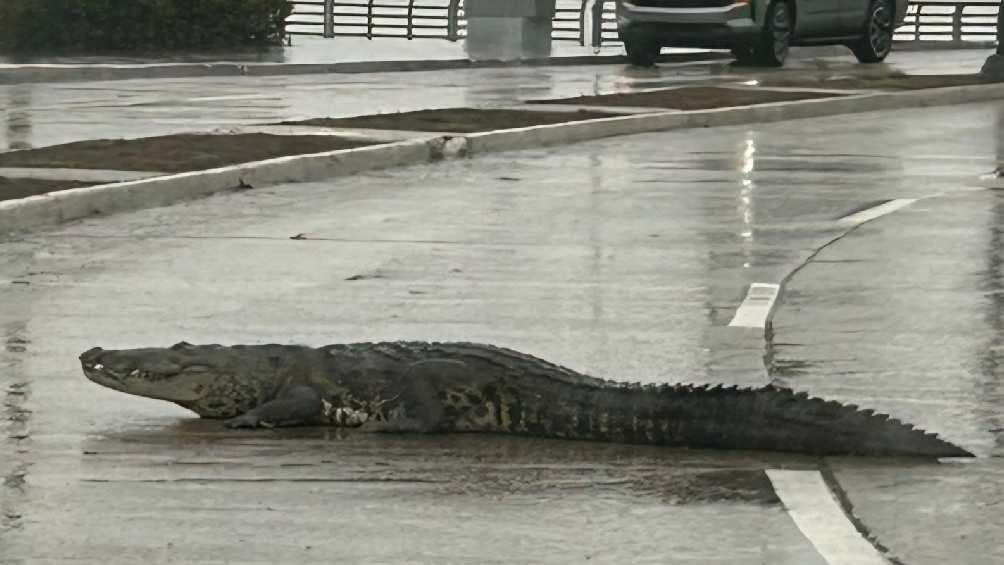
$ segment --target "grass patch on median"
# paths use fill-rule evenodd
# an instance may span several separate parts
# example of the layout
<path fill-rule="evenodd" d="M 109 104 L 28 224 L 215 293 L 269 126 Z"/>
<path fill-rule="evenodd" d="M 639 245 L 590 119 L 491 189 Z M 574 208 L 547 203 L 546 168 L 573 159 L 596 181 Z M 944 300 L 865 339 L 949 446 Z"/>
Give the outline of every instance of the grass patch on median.
<path fill-rule="evenodd" d="M 96 169 L 133 171 L 183 172 L 201 170 L 285 156 L 315 153 L 373 145 L 375 143 L 330 136 L 300 135 L 276 135 L 252 133 L 227 135 L 197 134 L 180 134 L 125 140 L 90 140 L 27 150 L 0 153 L 0 167 L 30 167 Z"/>
<path fill-rule="evenodd" d="M 91 186 L 98 183 L 68 180 L 52 180 L 17 178 L 0 177 L 0 201 L 16 199 L 80 187 Z"/>
<path fill-rule="evenodd" d="M 371 115 L 343 118 L 320 118 L 291 122 L 282 122 L 276 125 L 311 126 L 337 128 L 356 128 L 429 132 L 474 133 L 525 127 L 563 123 L 618 116 L 621 114 L 583 111 L 573 112 L 558 112 L 500 109 L 451 108 Z"/>
<path fill-rule="evenodd" d="M 985 84 L 996 82 L 987 79 L 978 74 L 942 75 L 916 75 L 894 74 L 885 76 L 803 77 L 784 77 L 768 78 L 762 81 L 762 86 L 773 87 L 818 88 L 840 90 L 912 90 Z"/>
<path fill-rule="evenodd" d="M 772 91 L 747 88 L 731 88 L 712 86 L 697 86 L 639 92 L 583 96 L 571 98 L 527 101 L 534 104 L 564 104 L 594 106 L 652 107 L 685 110 L 698 110 L 730 107 L 841 96 L 840 94 L 813 92 Z"/>

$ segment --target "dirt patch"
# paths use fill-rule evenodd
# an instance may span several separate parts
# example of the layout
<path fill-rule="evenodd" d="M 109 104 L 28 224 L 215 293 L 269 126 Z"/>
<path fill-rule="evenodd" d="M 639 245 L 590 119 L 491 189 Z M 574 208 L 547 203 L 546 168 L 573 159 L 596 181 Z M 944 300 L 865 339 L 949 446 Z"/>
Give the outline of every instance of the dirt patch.
<path fill-rule="evenodd" d="M 90 182 L 55 180 L 48 180 L 17 178 L 0 177 L 0 201 L 16 199 L 43 194 L 56 191 L 93 185 L 97 183 Z"/>
<path fill-rule="evenodd" d="M 560 99 L 528 101 L 535 104 L 568 104 L 606 106 L 653 107 L 686 110 L 697 110 L 718 108 L 831 97 L 841 95 L 824 93 L 775 91 L 701 86 L 642 92 L 579 97 Z"/>
<path fill-rule="evenodd" d="M 990 81 L 977 74 L 965 74 L 961 75 L 903 75 L 820 78 L 788 77 L 768 78 L 762 82 L 763 86 L 774 87 L 819 88 L 841 90 L 867 90 L 871 89 L 886 90 L 906 90 L 987 84 L 996 81 Z"/>
<path fill-rule="evenodd" d="M 200 170 L 284 156 L 314 153 L 359 147 L 374 144 L 330 136 L 286 136 L 253 133 L 229 135 L 181 134 L 126 140 L 91 140 L 28 150 L 0 153 L 0 167 L 31 167 L 76 168 L 140 171 L 182 172 Z"/>
<path fill-rule="evenodd" d="M 366 128 L 371 129 L 463 133 L 473 133 L 515 128 L 536 126 L 611 117 L 618 115 L 598 112 L 579 111 L 575 112 L 546 112 L 498 109 L 453 108 L 341 118 L 319 118 L 294 122 L 283 122 L 277 125 L 292 125 L 340 128 Z"/>

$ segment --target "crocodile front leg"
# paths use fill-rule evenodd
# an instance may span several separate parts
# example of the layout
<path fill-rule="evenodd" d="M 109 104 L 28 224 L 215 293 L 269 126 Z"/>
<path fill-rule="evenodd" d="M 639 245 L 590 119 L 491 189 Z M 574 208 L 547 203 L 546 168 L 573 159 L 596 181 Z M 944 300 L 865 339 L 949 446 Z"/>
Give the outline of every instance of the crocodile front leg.
<path fill-rule="evenodd" d="M 227 428 L 245 428 L 294 426 L 307 424 L 316 421 L 323 411 L 321 396 L 312 388 L 304 385 L 298 385 L 287 388 L 279 397 L 262 404 L 234 418 L 224 421 Z"/>

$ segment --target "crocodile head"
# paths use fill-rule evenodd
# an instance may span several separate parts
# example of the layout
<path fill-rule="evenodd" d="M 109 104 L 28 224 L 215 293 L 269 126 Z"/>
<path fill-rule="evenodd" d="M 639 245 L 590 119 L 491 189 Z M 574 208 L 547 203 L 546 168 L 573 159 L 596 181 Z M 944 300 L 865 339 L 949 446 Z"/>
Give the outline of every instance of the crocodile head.
<path fill-rule="evenodd" d="M 236 355 L 233 349 L 215 345 L 197 346 L 182 342 L 168 348 L 151 348 L 120 350 L 89 349 L 79 357 L 83 371 L 87 378 L 96 383 L 129 394 L 174 402 L 205 417 L 232 417 L 247 410 L 255 404 L 259 388 L 249 377 L 255 373 L 247 365 L 247 355 Z"/>

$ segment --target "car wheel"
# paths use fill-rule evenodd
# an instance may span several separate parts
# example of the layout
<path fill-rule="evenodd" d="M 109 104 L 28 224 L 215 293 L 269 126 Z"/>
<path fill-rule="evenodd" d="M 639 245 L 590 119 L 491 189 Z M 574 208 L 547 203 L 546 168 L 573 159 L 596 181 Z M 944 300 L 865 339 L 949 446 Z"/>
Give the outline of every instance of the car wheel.
<path fill-rule="evenodd" d="M 891 50 L 892 46 L 894 27 L 894 9 L 889 0 L 873 0 L 870 4 L 865 24 L 865 29 L 858 43 L 851 47 L 858 60 L 863 63 L 873 63 L 883 61 Z"/>
<path fill-rule="evenodd" d="M 650 67 L 654 66 L 661 51 L 661 45 L 652 38 L 641 35 L 634 34 L 624 38 L 624 43 L 628 59 L 631 65 L 639 67 Z"/>
<path fill-rule="evenodd" d="M 757 61 L 760 65 L 777 67 L 782 66 L 787 56 L 791 42 L 793 18 L 789 4 L 783 0 L 775 0 L 768 8 L 762 34 L 758 43 L 755 47 L 755 53 Z"/>

